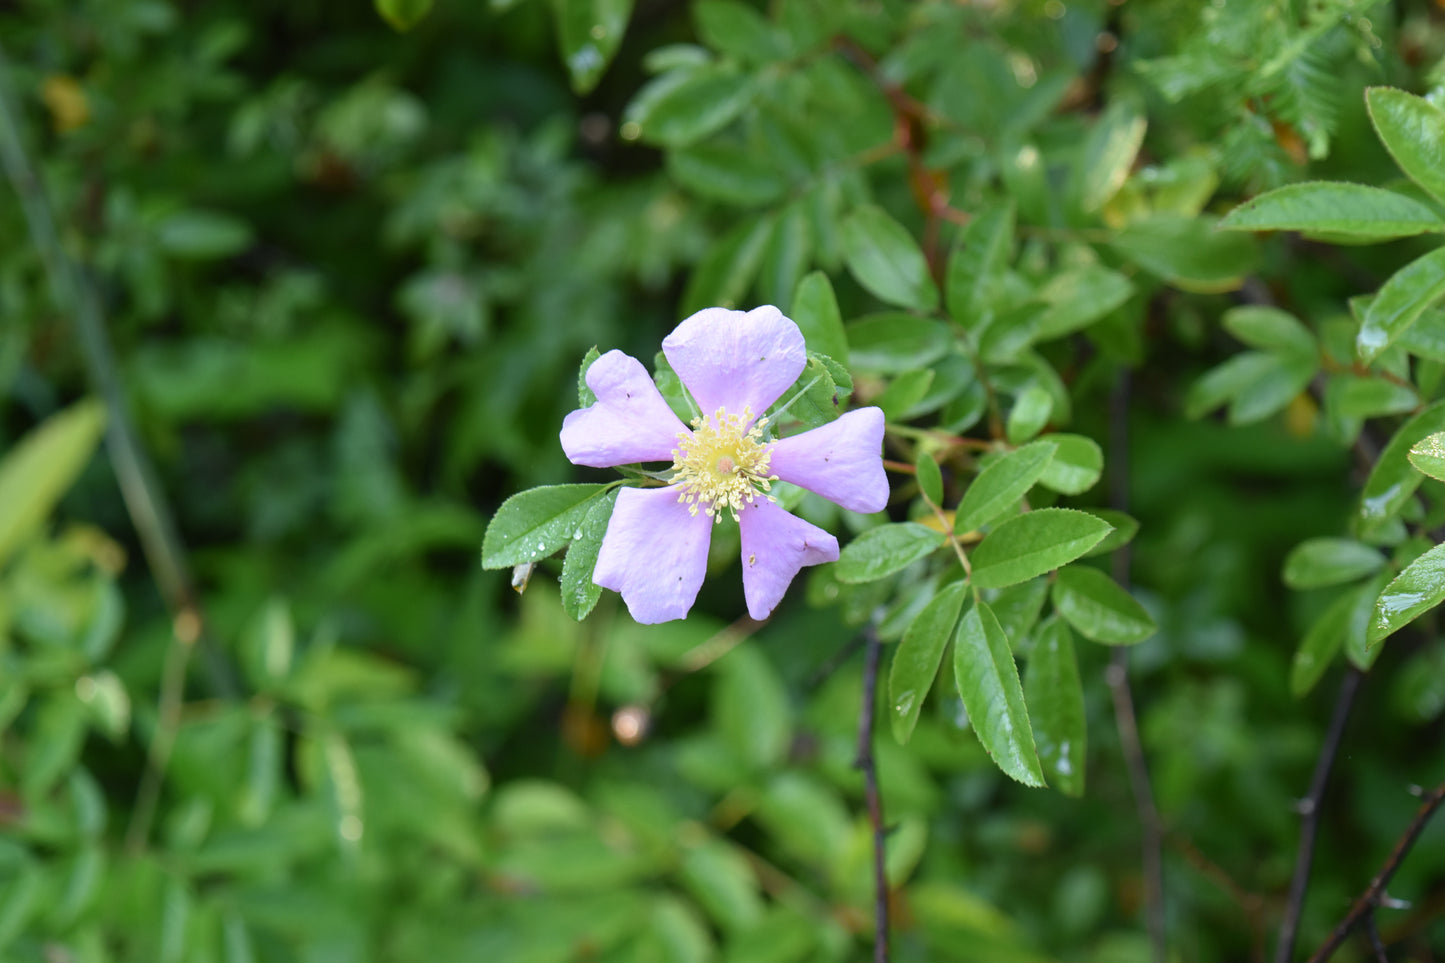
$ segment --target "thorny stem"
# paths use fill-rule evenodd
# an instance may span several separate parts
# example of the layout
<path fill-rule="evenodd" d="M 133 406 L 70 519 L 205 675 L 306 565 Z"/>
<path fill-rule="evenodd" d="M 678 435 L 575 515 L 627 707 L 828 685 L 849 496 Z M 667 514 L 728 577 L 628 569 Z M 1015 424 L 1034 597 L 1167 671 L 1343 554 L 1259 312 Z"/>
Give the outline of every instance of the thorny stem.
<path fill-rule="evenodd" d="M 199 647 L 213 689 L 223 695 L 234 695 L 238 689 L 230 667 L 206 634 L 204 621 L 185 552 L 168 502 L 130 420 L 118 372 L 95 290 L 79 267 L 64 251 L 49 199 L 24 146 L 19 113 L 13 100 L 8 59 L 0 46 L 0 162 L 19 199 L 32 240 L 41 256 L 57 310 L 72 317 L 90 382 L 107 407 L 106 444 L 121 493 L 151 571 L 173 618 L 174 629 L 160 696 L 158 728 L 149 748 L 149 764 L 140 786 L 126 839 L 133 849 L 144 846 L 153 819 L 161 781 L 179 723 L 186 670 L 193 649 Z"/>
<path fill-rule="evenodd" d="M 1298 807 L 1301 817 L 1299 850 L 1282 921 L 1274 963 L 1290 963 L 1293 957 L 1298 928 L 1309 883 L 1314 848 L 1318 830 L 1319 812 L 1343 735 L 1363 674 L 1351 665 L 1341 681 L 1326 736 L 1317 759 L 1308 794 L 1300 802 Z"/>
<path fill-rule="evenodd" d="M 1141 743 L 1128 674 L 1128 648 L 1115 647 L 1106 675 L 1114 706 L 1116 724 L 1135 802 L 1140 828 L 1146 916 L 1154 963 L 1164 963 L 1167 955 L 1162 854 L 1163 836 L 1161 823 L 1152 792 L 1147 764 Z M 1114 509 L 1127 512 L 1129 507 L 1128 476 L 1128 412 L 1131 378 L 1128 371 L 1123 371 L 1110 399 L 1109 458 L 1110 504 Z M 1126 545 L 1113 553 L 1113 576 L 1126 590 L 1130 585 L 1131 547 Z"/>
<path fill-rule="evenodd" d="M 1334 930 L 1320 948 L 1310 959 L 1309 963 L 1326 963 L 1355 928 L 1362 924 L 1374 928 L 1374 910 L 1385 900 L 1385 889 L 1429 822 L 1445 801 L 1445 782 L 1424 794 L 1421 805 L 1382 867 L 1361 896 L 1357 899 L 1346 916 Z M 1379 946 L 1376 933 L 1376 951 L 1383 960 L 1383 948 Z"/>
<path fill-rule="evenodd" d="M 872 745 L 881 643 L 875 626 L 869 624 L 864 631 L 866 642 L 862 702 L 859 725 L 858 750 L 855 766 L 863 772 L 867 809 L 873 837 L 873 867 L 875 890 L 875 915 L 874 963 L 887 963 L 889 956 L 889 891 L 885 867 L 886 831 Z"/>

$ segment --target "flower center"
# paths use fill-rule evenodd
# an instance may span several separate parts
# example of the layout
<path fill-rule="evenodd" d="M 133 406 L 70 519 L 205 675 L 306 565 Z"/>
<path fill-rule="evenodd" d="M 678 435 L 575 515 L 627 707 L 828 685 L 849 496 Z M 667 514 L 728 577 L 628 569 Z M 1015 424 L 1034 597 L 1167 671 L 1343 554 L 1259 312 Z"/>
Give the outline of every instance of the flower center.
<path fill-rule="evenodd" d="M 735 520 L 744 503 L 752 503 L 759 494 L 767 492 L 778 476 L 769 473 L 771 445 L 762 438 L 767 419 L 762 419 L 744 431 L 752 416 L 750 407 L 745 407 L 741 414 L 729 414 L 720 406 L 710 419 L 699 417 L 692 420 L 693 431 L 678 433 L 679 448 L 673 450 L 673 475 L 668 481 L 680 489 L 678 501 L 688 505 L 690 514 L 695 516 L 700 509 L 720 523 L 722 511 L 727 510 Z"/>

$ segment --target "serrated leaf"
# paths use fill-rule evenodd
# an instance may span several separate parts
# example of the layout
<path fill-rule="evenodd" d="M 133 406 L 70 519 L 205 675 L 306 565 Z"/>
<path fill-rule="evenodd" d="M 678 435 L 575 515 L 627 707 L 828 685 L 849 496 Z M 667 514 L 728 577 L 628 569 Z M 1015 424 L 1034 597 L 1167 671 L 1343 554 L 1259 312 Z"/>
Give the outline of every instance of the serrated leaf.
<path fill-rule="evenodd" d="M 939 305 L 939 297 L 924 256 L 913 236 L 883 209 L 873 205 L 863 205 L 843 221 L 841 239 L 845 262 L 849 270 L 864 288 L 886 303 L 922 311 L 931 311 Z"/>
<path fill-rule="evenodd" d="M 852 367 L 861 371 L 884 374 L 910 372 L 929 365 L 943 357 L 948 352 L 951 342 L 951 333 L 945 323 L 898 312 L 867 315 L 847 325 L 846 332 Z"/>
<path fill-rule="evenodd" d="M 1218 219 L 1210 215 L 1187 216 L 1176 214 L 1159 213 L 1133 220 L 1109 238 L 1108 244 L 1115 251 L 1176 287 L 1190 292 L 1215 293 L 1237 289 L 1258 262 L 1258 244 L 1251 236 L 1217 231 Z"/>
<path fill-rule="evenodd" d="M 710 47 L 746 62 L 765 62 L 784 58 L 786 54 L 777 31 L 757 10 L 737 0 L 701 0 L 692 8 L 699 35 Z"/>
<path fill-rule="evenodd" d="M 488 526 L 483 540 L 482 563 L 485 569 L 498 569 L 541 560 L 551 555 L 572 539 L 591 508 L 591 500 L 601 497 L 607 486 L 595 484 L 570 484 L 535 488 L 513 495 L 502 504 Z"/>
<path fill-rule="evenodd" d="M 1356 342 L 1357 353 L 1367 364 L 1380 354 L 1417 320 L 1423 312 L 1445 295 L 1445 248 L 1439 248 L 1415 260 L 1398 271 L 1385 282 L 1366 310 Z"/>
<path fill-rule="evenodd" d="M 941 506 L 943 498 L 943 486 L 941 470 L 931 454 L 924 452 L 920 452 L 915 461 L 915 477 L 922 493 L 934 506 Z"/>
<path fill-rule="evenodd" d="M 1043 474 L 1058 448 L 1052 439 L 1032 442 L 987 465 L 970 484 L 955 513 L 955 531 L 961 533 L 972 531 L 990 523 L 1014 507 Z"/>
<path fill-rule="evenodd" d="M 1353 581 L 1377 571 L 1384 566 L 1386 560 L 1377 549 L 1351 539 L 1321 537 L 1306 540 L 1295 547 L 1286 558 L 1281 577 L 1287 586 L 1300 590 L 1331 586 Z"/>
<path fill-rule="evenodd" d="M 646 142 L 670 148 L 686 147 L 721 129 L 733 121 L 752 101 L 759 89 L 752 76 L 719 65 L 709 64 L 692 70 L 673 71 L 655 78 L 633 100 L 625 113 L 626 123 L 636 123 L 639 137 Z"/>
<path fill-rule="evenodd" d="M 593 610 L 603 590 L 592 581 L 592 575 L 616 500 L 617 490 L 613 489 L 592 501 L 580 525 L 574 532 L 564 560 L 560 581 L 563 608 L 573 619 L 581 621 Z"/>
<path fill-rule="evenodd" d="M 1394 579 L 1387 585 L 1376 601 L 1366 640 L 1369 648 L 1445 600 L 1445 544 L 1436 546 L 1413 561 Z"/>
<path fill-rule="evenodd" d="M 588 408 L 596 402 L 596 395 L 586 383 L 586 374 L 593 363 L 601 356 L 597 347 L 593 346 L 586 352 L 579 368 L 577 383 L 578 387 L 578 400 L 579 408 Z"/>
<path fill-rule="evenodd" d="M 1083 153 L 1079 165 L 1078 196 L 1080 209 L 1086 213 L 1096 212 L 1122 187 L 1129 174 L 1143 142 L 1147 121 L 1137 102 L 1127 97 L 1112 98 L 1085 140 Z"/>
<path fill-rule="evenodd" d="M 942 545 L 944 538 L 943 534 L 920 524 L 908 522 L 886 524 L 864 532 L 844 547 L 836 564 L 835 574 L 839 582 L 856 584 L 874 581 L 895 573 L 924 557 Z"/>
<path fill-rule="evenodd" d="M 838 385 L 835 379 L 844 370 L 829 359 L 810 351 L 804 370 L 792 387 L 786 391 L 769 411 L 770 423 L 778 424 L 778 412 L 787 409 L 781 416 L 786 420 L 796 419 L 808 430 L 828 423 L 839 418 L 841 402 L 851 388 L 851 382 L 845 388 Z"/>
<path fill-rule="evenodd" d="M 1134 291 L 1134 284 L 1122 274 L 1097 265 L 1092 265 L 1056 275 L 1039 292 L 1039 297 L 1047 303 L 1047 308 L 1036 320 L 1032 340 L 1039 341 L 1051 340 L 1085 328 L 1104 317 L 1127 301 Z"/>
<path fill-rule="evenodd" d="M 955 679 L 972 727 L 986 751 L 1005 774 L 1028 786 L 1042 786 L 1044 782 L 1017 670 L 1009 643 L 991 610 L 984 602 L 977 602 L 964 616 L 956 633 L 954 659 Z"/>
<path fill-rule="evenodd" d="M 1234 209 L 1220 223 L 1220 229 L 1241 230 L 1291 230 L 1337 234 L 1358 238 L 1382 240 L 1445 230 L 1445 220 L 1424 204 L 1397 193 L 1364 185 L 1334 182 L 1307 182 L 1285 186 L 1258 196 Z"/>
<path fill-rule="evenodd" d="M 1431 405 L 1405 423 L 1392 437 L 1378 457 L 1361 491 L 1358 520 L 1367 525 L 1380 523 L 1396 514 L 1417 489 L 1423 477 L 1409 463 L 1408 454 L 1414 445 L 1431 434 L 1445 430 L 1445 400 Z"/>
<path fill-rule="evenodd" d="M 1072 566 L 1059 571 L 1052 590 L 1052 598 L 1056 610 L 1078 632 L 1091 640 L 1111 645 L 1133 645 L 1143 641 L 1157 632 L 1157 625 L 1145 609 L 1122 587 L 1101 570 L 1085 566 Z"/>
<path fill-rule="evenodd" d="M 1248 346 L 1262 350 L 1314 357 L 1319 350 L 1313 335 L 1307 327 L 1292 315 L 1278 308 L 1255 305 L 1244 305 L 1227 310 L 1221 320 L 1225 328 L 1236 338 Z"/>
<path fill-rule="evenodd" d="M 1401 169 L 1413 180 L 1438 200 L 1445 201 L 1445 112 L 1428 100 L 1394 88 L 1374 87 L 1366 90 L 1366 101 L 1370 117 L 1380 138 Z"/>
<path fill-rule="evenodd" d="M 82 401 L 52 416 L 20 440 L 0 461 L 0 565 L 14 552 L 18 545 L 48 519 L 57 502 L 75 481 L 93 454 L 102 434 L 106 416 L 104 407 L 97 401 Z"/>
<path fill-rule="evenodd" d="M 790 317 L 797 324 L 810 348 L 829 357 L 846 366 L 849 360 L 849 346 L 835 294 L 827 273 L 815 270 L 800 281 L 793 296 Z"/>
<path fill-rule="evenodd" d="M 1335 374 L 1330 377 L 1326 385 L 1325 400 L 1330 411 L 1336 415 L 1351 418 L 1369 418 L 1409 412 L 1419 405 L 1419 397 L 1409 385 L 1381 378 L 1349 374 Z"/>
<path fill-rule="evenodd" d="M 742 207 L 767 205 L 779 199 L 787 189 L 787 179 L 783 174 L 767 164 L 753 151 L 740 144 L 730 142 L 709 141 L 666 152 L 665 167 L 674 180 L 698 196 Z"/>
<path fill-rule="evenodd" d="M 1410 463 L 1419 471 L 1435 479 L 1445 481 L 1445 432 L 1436 432 L 1423 439 L 1410 448 L 1408 456 Z"/>
<path fill-rule="evenodd" d="M 736 308 L 742 301 L 755 280 L 772 230 L 773 217 L 743 219 L 737 227 L 715 242 L 691 272 L 682 300 L 684 314 L 690 314 L 710 306 Z"/>
<path fill-rule="evenodd" d="M 908 742 L 938 671 L 944 649 L 956 625 L 967 592 L 965 583 L 955 582 L 943 588 L 911 622 L 895 652 L 889 675 L 889 717 L 893 733 L 900 745 Z"/>
<path fill-rule="evenodd" d="M 1028 707 L 1040 762 L 1052 785 L 1068 796 L 1080 797 L 1084 790 L 1087 737 L 1083 690 L 1071 632 L 1067 624 L 1057 617 L 1051 617 L 1039 626 L 1029 660 L 1023 686 L 1024 697 Z"/>
<path fill-rule="evenodd" d="M 1018 395 L 1008 415 L 1006 425 L 1006 438 L 1012 444 L 1019 444 L 1033 438 L 1046 426 L 1053 411 L 1053 396 L 1042 386 L 1033 382 Z"/>
<path fill-rule="evenodd" d="M 976 330 L 990 318 L 992 306 L 1010 259 L 1014 238 L 1014 211 L 1011 202 L 989 207 L 976 213 L 961 233 L 958 242 L 948 261 L 946 282 L 948 312 L 953 319 L 969 330 Z"/>
<path fill-rule="evenodd" d="M 1290 688 L 1293 696 L 1298 698 L 1308 693 L 1318 682 L 1342 646 L 1347 633 L 1349 613 L 1355 605 L 1360 589 L 1340 593 L 1311 626 L 1301 641 L 1292 661 L 1290 675 Z"/>
<path fill-rule="evenodd" d="M 1077 495 L 1093 487 L 1102 475 L 1103 465 L 1103 452 L 1098 444 L 1086 436 L 1064 433 L 1054 433 L 1041 440 L 1053 443 L 1056 447 L 1055 453 L 1039 478 L 1040 484 L 1054 491 L 1069 495 Z"/>
<path fill-rule="evenodd" d="M 971 554 L 972 582 L 979 588 L 997 588 L 1021 582 L 1058 568 L 1080 557 L 1104 538 L 1111 529 L 1110 525 L 1099 517 L 1077 510 L 1050 508 L 1032 511 L 1006 520 L 990 532 Z"/>

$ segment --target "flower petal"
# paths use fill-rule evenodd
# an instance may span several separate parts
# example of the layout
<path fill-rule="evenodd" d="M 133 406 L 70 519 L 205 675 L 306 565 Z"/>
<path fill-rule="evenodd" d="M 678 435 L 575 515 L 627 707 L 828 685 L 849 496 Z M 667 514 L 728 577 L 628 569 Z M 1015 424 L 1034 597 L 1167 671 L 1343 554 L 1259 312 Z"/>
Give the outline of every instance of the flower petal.
<path fill-rule="evenodd" d="M 702 513 L 690 516 L 687 506 L 679 503 L 677 487 L 641 489 L 621 488 L 594 567 L 593 581 L 598 585 L 621 593 L 634 620 L 648 625 L 686 617 L 703 582 L 714 519 Z"/>
<path fill-rule="evenodd" d="M 849 411 L 834 421 L 809 431 L 777 441 L 771 450 L 771 471 L 783 480 L 807 489 L 850 510 L 866 513 L 878 512 L 887 506 L 889 490 L 881 453 L 884 424 L 884 414 L 877 406 Z"/>
<path fill-rule="evenodd" d="M 590 407 L 571 412 L 565 417 L 560 436 L 561 444 L 569 460 L 574 464 L 602 468 L 638 462 L 672 461 L 678 434 L 687 430 L 667 404 L 640 362 L 618 350 L 612 350 L 596 359 L 586 373 L 586 383 L 598 397 Z"/>
<path fill-rule="evenodd" d="M 734 415 L 750 405 L 754 417 L 760 417 L 801 374 L 806 364 L 806 348 L 799 327 L 770 304 L 747 312 L 716 308 L 703 309 L 686 319 L 663 341 L 663 349 L 669 363 L 696 400 L 703 414 L 711 416 L 721 406 Z"/>
<path fill-rule="evenodd" d="M 834 536 L 789 513 L 766 498 L 759 498 L 744 507 L 739 516 L 745 597 L 750 617 L 759 620 L 767 618 L 782 598 L 793 578 L 802 567 L 838 560 L 839 546 Z"/>

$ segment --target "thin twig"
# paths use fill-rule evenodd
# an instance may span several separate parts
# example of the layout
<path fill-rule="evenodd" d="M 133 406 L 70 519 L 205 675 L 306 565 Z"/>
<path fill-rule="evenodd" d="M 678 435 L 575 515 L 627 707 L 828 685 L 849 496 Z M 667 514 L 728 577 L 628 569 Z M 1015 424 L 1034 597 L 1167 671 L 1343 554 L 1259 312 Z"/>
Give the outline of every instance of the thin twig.
<path fill-rule="evenodd" d="M 1368 918 L 1373 919 L 1374 910 L 1381 904 L 1387 886 L 1429 822 L 1445 801 L 1445 782 L 1426 793 L 1416 813 L 1380 870 L 1363 893 L 1355 902 L 1348 913 L 1317 952 L 1310 959 L 1309 963 L 1326 963 L 1355 927 Z"/>
<path fill-rule="evenodd" d="M 1380 934 L 1374 913 L 1370 911 L 1367 915 L 1365 922 L 1368 937 L 1376 956 L 1377 963 L 1389 963 L 1385 947 Z"/>
<path fill-rule="evenodd" d="M 888 907 L 889 895 L 885 863 L 886 831 L 872 745 L 881 643 L 875 627 L 870 624 L 865 630 L 866 643 L 862 703 L 859 726 L 858 749 L 855 765 L 864 775 L 865 797 L 874 843 L 875 924 L 874 963 L 888 963 L 889 923 Z"/>
<path fill-rule="evenodd" d="M 1113 651 L 1106 676 L 1112 699 L 1121 748 L 1128 773 L 1140 828 L 1141 861 L 1144 886 L 1146 918 L 1153 961 L 1163 963 L 1167 957 L 1162 850 L 1163 844 L 1162 825 L 1154 799 L 1147 764 L 1140 737 L 1129 678 L 1129 649 L 1117 646 Z M 1126 513 L 1129 508 L 1128 471 L 1128 412 L 1132 385 L 1130 371 L 1121 372 L 1110 399 L 1109 466 L 1110 506 Z M 1131 580 L 1132 551 L 1128 544 L 1114 551 L 1112 564 L 1114 579 L 1127 590 Z"/>
<path fill-rule="evenodd" d="M 32 240 L 40 254 L 57 310 L 72 317 L 90 380 L 107 407 L 106 445 L 121 493 L 151 571 L 172 615 L 174 630 L 165 675 L 165 689 L 160 696 L 158 727 L 150 747 L 148 772 L 142 779 L 128 837 L 133 845 L 143 846 L 153 819 L 160 778 L 168 761 L 175 728 L 179 721 L 186 666 L 198 640 L 213 690 L 226 697 L 239 691 L 228 663 L 206 637 L 201 609 L 170 507 L 133 428 L 95 289 L 63 248 L 50 201 L 24 146 L 19 110 L 14 104 L 8 59 L 0 46 L 0 163 L 20 202 Z"/>
<path fill-rule="evenodd" d="M 1341 681 L 1326 736 L 1317 759 L 1308 794 L 1298 805 L 1301 815 L 1300 840 L 1296 864 L 1282 921 L 1274 963 L 1290 963 L 1293 957 L 1299 924 L 1308 887 L 1314 848 L 1318 830 L 1319 812 L 1343 735 L 1363 674 L 1351 665 Z"/>

